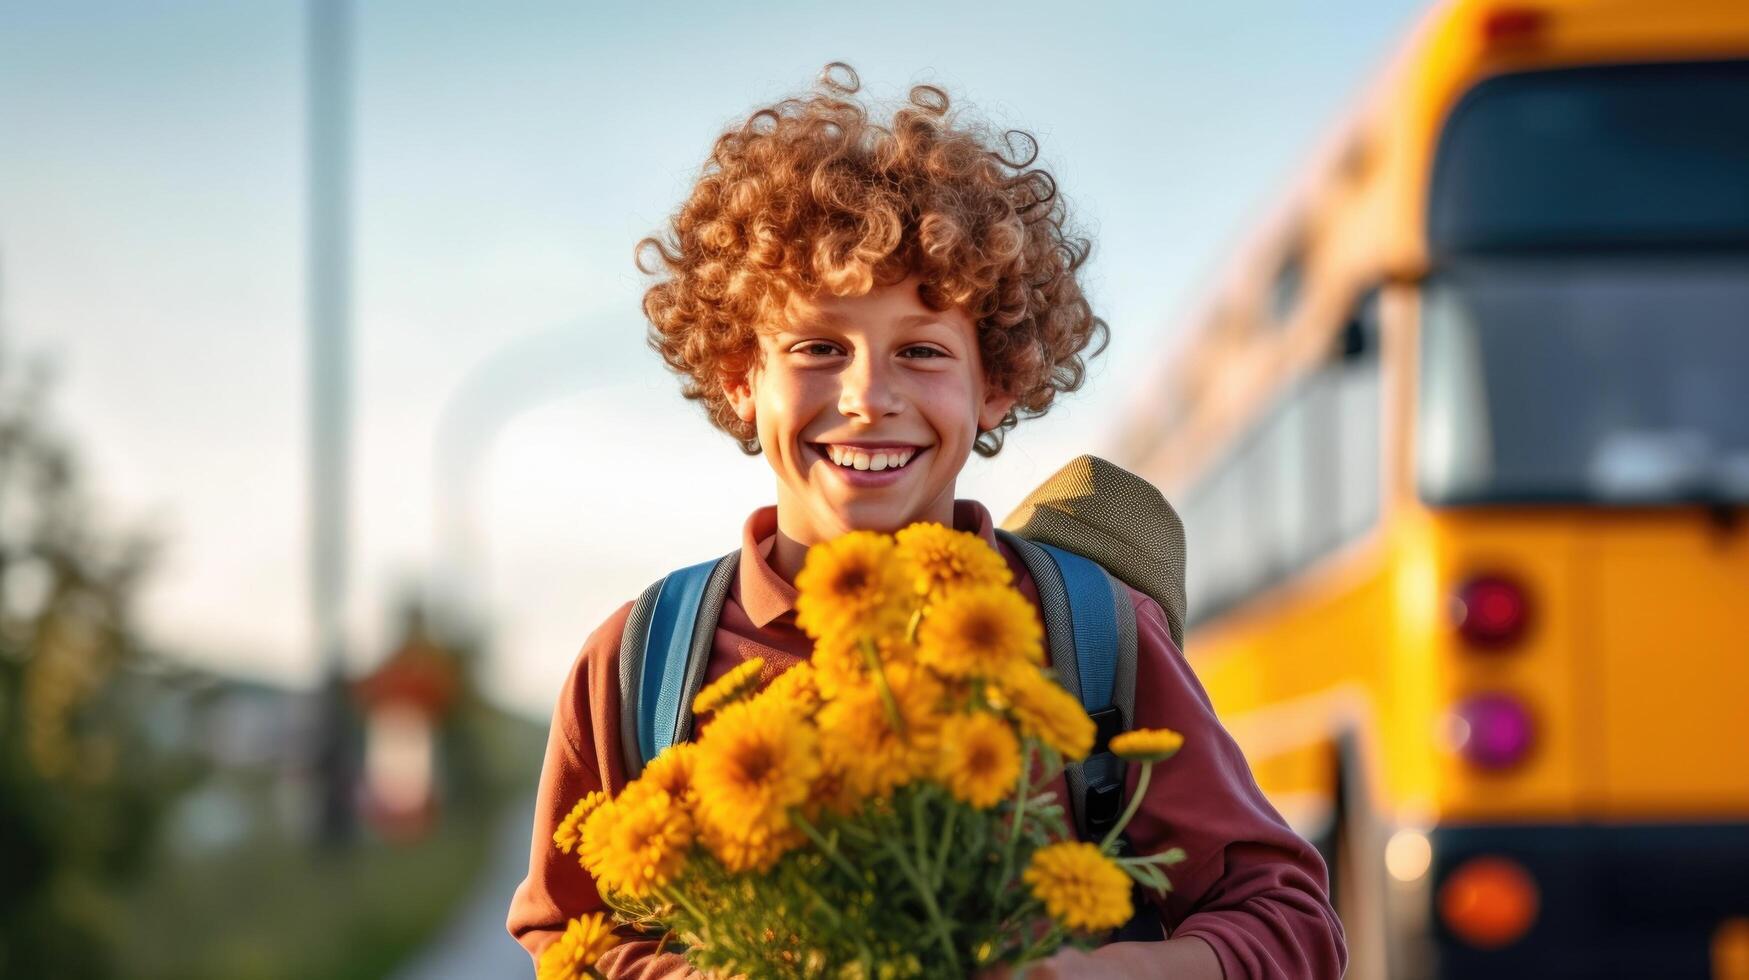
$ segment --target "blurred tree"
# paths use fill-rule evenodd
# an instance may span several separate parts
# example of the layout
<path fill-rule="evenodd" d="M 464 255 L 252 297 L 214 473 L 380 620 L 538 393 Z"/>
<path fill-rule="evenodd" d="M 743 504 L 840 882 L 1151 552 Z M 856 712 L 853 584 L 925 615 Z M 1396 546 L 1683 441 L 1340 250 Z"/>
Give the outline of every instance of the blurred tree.
<path fill-rule="evenodd" d="M 148 658 L 134 634 L 130 604 L 161 542 L 146 534 L 105 530 L 94 517 L 69 440 L 55 431 L 45 410 L 52 374 L 41 361 L 20 364 L 0 349 L 0 856 L 0 976 L 78 978 L 112 975 L 111 953 L 120 915 L 112 886 L 140 870 L 150 836 L 171 800 L 195 775 L 142 736 L 136 671 Z"/>

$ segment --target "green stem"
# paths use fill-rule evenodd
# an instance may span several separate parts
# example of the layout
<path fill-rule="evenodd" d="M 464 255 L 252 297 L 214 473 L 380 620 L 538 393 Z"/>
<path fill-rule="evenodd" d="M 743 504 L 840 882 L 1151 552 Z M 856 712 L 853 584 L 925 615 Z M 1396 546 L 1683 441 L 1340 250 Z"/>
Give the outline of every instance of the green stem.
<path fill-rule="evenodd" d="M 925 874 L 925 878 L 933 878 L 933 874 L 926 874 L 929 870 L 928 860 L 929 854 L 927 846 L 923 815 L 924 795 L 921 790 L 914 790 L 911 799 L 912 832 L 914 852 L 918 866 Z"/>
<path fill-rule="evenodd" d="M 808 884 L 805 878 L 798 877 L 790 883 L 801 890 L 809 900 L 819 905 L 821 909 L 831 921 L 834 927 L 842 929 L 843 920 L 819 892 Z"/>
<path fill-rule="evenodd" d="M 863 655 L 865 664 L 873 676 L 887 714 L 896 731 L 903 735 L 906 731 L 905 721 L 899 710 L 882 668 L 873 642 L 865 638 L 858 643 Z"/>
<path fill-rule="evenodd" d="M 1113 862 L 1123 867 L 1155 865 L 1165 867 L 1169 867 L 1183 860 L 1184 856 L 1182 849 L 1178 848 L 1173 848 L 1159 853 L 1129 857 L 1112 857 Z"/>
<path fill-rule="evenodd" d="M 681 906 L 696 920 L 701 940 L 707 944 L 710 942 L 711 929 L 709 919 L 676 888 L 670 887 L 665 887 L 657 890 L 664 898 Z"/>
<path fill-rule="evenodd" d="M 1154 763 L 1149 762 L 1145 764 L 1135 792 L 1123 813 L 1100 844 L 1101 852 L 1109 853 L 1111 847 L 1126 827 L 1138 809 L 1147 789 Z"/>
<path fill-rule="evenodd" d="M 797 877 L 793 882 L 808 898 L 811 902 L 819 907 L 831 921 L 836 931 L 842 935 L 848 934 L 859 950 L 859 959 L 869 959 L 873 956 L 861 936 L 847 929 L 844 920 L 832 906 L 830 902 L 808 883 L 805 878 Z"/>
<path fill-rule="evenodd" d="M 1024 968 L 1030 966 L 1035 957 L 1039 957 L 1060 947 L 1062 942 L 1063 935 L 1059 926 L 1053 922 L 1047 931 L 1041 936 L 1025 945 L 1016 961 Z"/>
<path fill-rule="evenodd" d="M 1023 744 L 1023 750 L 1017 796 L 1014 812 L 1012 831 L 1005 845 L 1002 870 L 997 889 L 998 895 L 1008 885 L 1013 871 L 1013 862 L 1018 839 L 1022 835 L 1027 800 L 1031 792 L 1031 765 L 1032 739 L 1026 739 Z"/>
<path fill-rule="evenodd" d="M 853 822 L 844 822 L 839 824 L 838 828 L 845 836 L 854 838 L 867 843 L 873 843 L 878 839 L 877 835 Z"/>
<path fill-rule="evenodd" d="M 835 844 L 825 838 L 799 810 L 792 808 L 789 813 L 792 822 L 808 836 L 822 853 L 848 875 L 854 883 L 861 885 L 865 883 L 863 877 L 838 851 Z"/>
<path fill-rule="evenodd" d="M 907 644 L 915 644 L 917 635 L 923 616 L 923 610 L 921 607 L 914 611 L 909 621 L 906 632 Z"/>
<path fill-rule="evenodd" d="M 955 823 L 959 809 L 958 805 L 949 804 L 938 846 L 937 853 L 933 868 L 934 873 L 933 880 L 934 885 L 938 890 L 943 882 L 949 847 L 955 830 Z"/>
<path fill-rule="evenodd" d="M 910 860 L 903 847 L 895 845 L 890 838 L 885 843 L 888 851 L 894 857 L 902 872 L 912 884 L 923 904 L 954 976 L 962 975 L 957 955 L 945 920 L 941 913 L 934 894 Z"/>

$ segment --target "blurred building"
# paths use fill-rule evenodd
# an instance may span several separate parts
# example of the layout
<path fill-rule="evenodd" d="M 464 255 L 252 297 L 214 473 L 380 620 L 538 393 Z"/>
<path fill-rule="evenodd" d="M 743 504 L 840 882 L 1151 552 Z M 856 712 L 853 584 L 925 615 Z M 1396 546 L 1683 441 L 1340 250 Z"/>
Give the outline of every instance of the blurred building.
<path fill-rule="evenodd" d="M 396 839 L 413 839 L 428 831 L 435 819 L 438 800 L 441 726 L 461 693 L 463 678 L 458 659 L 431 636 L 421 607 L 416 602 L 407 608 L 399 642 L 381 666 L 354 684 L 353 691 L 364 717 L 364 762 L 360 801 L 367 819 L 381 834 Z"/>

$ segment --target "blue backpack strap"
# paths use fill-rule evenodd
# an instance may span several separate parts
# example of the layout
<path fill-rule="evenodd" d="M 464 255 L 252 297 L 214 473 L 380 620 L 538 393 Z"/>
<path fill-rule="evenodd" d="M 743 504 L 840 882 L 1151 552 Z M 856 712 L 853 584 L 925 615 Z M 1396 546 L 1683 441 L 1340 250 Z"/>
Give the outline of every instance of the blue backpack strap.
<path fill-rule="evenodd" d="M 1091 560 L 1055 546 L 1035 542 L 1057 565 L 1068 597 L 1081 700 L 1088 713 L 1114 706 L 1117 637 L 1117 621 L 1112 589 L 1104 569 Z"/>
<path fill-rule="evenodd" d="M 717 562 L 715 559 L 671 572 L 662 583 L 644 645 L 643 671 L 638 708 L 638 729 L 639 747 L 645 761 L 653 759 L 673 742 L 673 728 L 662 729 L 658 719 L 678 717 L 680 696 L 705 586 Z"/>
<path fill-rule="evenodd" d="M 645 764 L 682 737 L 690 719 L 689 702 L 701 684 L 720 610 L 739 560 L 739 551 L 672 572 L 641 594 L 628 618 L 620 649 L 621 728 L 626 780 L 636 778 Z"/>
<path fill-rule="evenodd" d="M 1097 843 L 1108 833 L 1122 813 L 1127 765 L 1108 749 L 1111 737 L 1133 726 L 1135 693 L 1136 641 L 1134 611 L 1122 586 L 1099 564 L 1073 552 L 1041 542 L 1031 542 L 1051 558 L 1060 575 L 1071 622 L 1078 693 L 1085 710 L 1096 723 L 1096 738 L 1088 757 L 1077 767 L 1069 767 L 1072 796 L 1080 797 L 1075 815 L 1081 838 Z M 1157 941 L 1165 938 L 1165 929 L 1138 883 L 1132 890 L 1134 912 L 1129 920 L 1106 936 L 1106 941 Z"/>
<path fill-rule="evenodd" d="M 1129 727 L 1133 719 L 1135 660 L 1134 612 L 1126 591 L 1098 563 L 1078 554 L 999 530 L 998 537 L 1019 553 L 1036 586 L 1053 668 L 1064 688 L 1077 698 L 1097 725 L 1094 745 L 1086 761 L 1066 764 L 1071 816 L 1082 839 L 1098 841 L 1120 815 L 1125 771 L 1122 762 L 1108 752 L 1109 738 Z"/>
<path fill-rule="evenodd" d="M 1084 796 L 1079 817 L 1085 836 L 1096 841 L 1102 838 L 1121 814 L 1126 766 L 1109 751 L 1109 740 L 1129 726 L 1131 712 L 1119 704 L 1117 680 L 1122 657 L 1117 590 L 1104 568 L 1090 559 L 1055 546 L 1034 542 L 1056 564 L 1068 602 L 1078 694 L 1083 706 L 1096 725 L 1096 737 L 1088 758 L 1081 763 Z M 1128 668 L 1132 676 L 1132 700 L 1134 660 L 1132 624 Z"/>

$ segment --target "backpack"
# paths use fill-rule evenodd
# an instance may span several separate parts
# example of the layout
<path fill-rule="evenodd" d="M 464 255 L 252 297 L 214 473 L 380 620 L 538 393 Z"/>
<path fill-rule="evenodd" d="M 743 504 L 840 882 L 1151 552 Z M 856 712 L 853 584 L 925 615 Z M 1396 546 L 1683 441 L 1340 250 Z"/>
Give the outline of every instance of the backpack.
<path fill-rule="evenodd" d="M 1185 547 L 1182 521 L 1157 488 L 1108 461 L 1086 454 L 1069 462 L 1028 495 L 995 533 L 1021 557 L 1037 588 L 1051 664 L 1062 686 L 1081 701 L 1098 730 L 1088 759 L 1065 765 L 1072 819 L 1082 840 L 1100 840 L 1121 814 L 1126 765 L 1108 750 L 1110 738 L 1134 725 L 1136 655 L 1134 610 L 1121 585 L 1127 584 L 1155 599 L 1165 612 L 1173 642 L 1183 648 Z M 740 549 L 670 573 L 641 593 L 628 618 L 620 646 L 621 739 L 627 780 L 637 777 L 647 761 L 691 733 L 691 701 L 701 688 L 719 614 L 737 570 Z M 1139 913 L 1115 939 L 1160 938 L 1159 923 Z"/>

